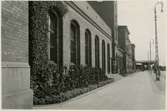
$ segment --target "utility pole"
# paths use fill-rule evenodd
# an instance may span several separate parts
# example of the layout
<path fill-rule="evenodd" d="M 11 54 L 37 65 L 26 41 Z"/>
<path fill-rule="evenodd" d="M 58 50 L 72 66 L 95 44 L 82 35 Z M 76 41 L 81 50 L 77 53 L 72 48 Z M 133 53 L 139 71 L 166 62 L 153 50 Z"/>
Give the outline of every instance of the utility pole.
<path fill-rule="evenodd" d="M 159 65 L 159 61 L 158 48 L 158 41 L 157 28 L 157 13 L 156 6 L 160 4 L 161 6 L 161 12 L 163 12 L 163 2 L 162 1 L 158 1 L 155 5 L 154 9 L 154 13 L 155 17 L 154 15 L 155 19 L 155 61 L 156 75 L 156 80 L 159 80 L 160 78 L 160 74 Z"/>
<path fill-rule="evenodd" d="M 150 47 L 150 70 L 152 70 L 151 63 L 152 65 L 152 45 L 151 45 L 153 40 L 154 43 L 154 40 L 152 38 L 150 41 L 150 45 L 149 43 Z"/>
<path fill-rule="evenodd" d="M 151 69 L 151 40 L 150 42 L 150 71 Z"/>

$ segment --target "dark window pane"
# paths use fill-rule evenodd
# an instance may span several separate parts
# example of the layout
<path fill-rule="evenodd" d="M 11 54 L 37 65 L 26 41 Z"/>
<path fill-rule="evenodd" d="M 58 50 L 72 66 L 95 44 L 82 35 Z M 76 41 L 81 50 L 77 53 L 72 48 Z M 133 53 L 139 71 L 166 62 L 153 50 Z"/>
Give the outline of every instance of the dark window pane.
<path fill-rule="evenodd" d="M 103 39 L 102 44 L 102 71 L 105 72 L 106 70 L 105 71 L 106 64 L 105 66 L 106 61 L 105 54 L 105 41 Z"/>
<path fill-rule="evenodd" d="M 99 68 L 100 66 L 98 65 L 100 65 L 99 61 L 100 63 L 99 56 L 99 39 L 97 35 L 95 38 L 95 66 Z"/>
<path fill-rule="evenodd" d="M 71 24 L 71 62 L 75 64 L 80 64 L 80 38 L 79 25 L 74 21 L 72 21 Z"/>
<path fill-rule="evenodd" d="M 107 44 L 107 54 L 108 52 L 107 57 L 108 61 L 107 59 L 108 69 L 108 73 L 110 73 L 110 46 L 111 45 Z"/>
<path fill-rule="evenodd" d="M 57 48 L 58 48 L 57 45 L 58 31 L 58 19 L 57 15 L 50 13 L 50 60 L 53 60 L 56 64 L 57 62 L 57 51 L 58 53 Z"/>
<path fill-rule="evenodd" d="M 91 34 L 89 30 L 86 30 L 85 35 L 85 61 L 86 65 L 91 66 L 92 62 L 90 61 L 92 61 L 91 54 L 92 56 L 91 51 Z"/>

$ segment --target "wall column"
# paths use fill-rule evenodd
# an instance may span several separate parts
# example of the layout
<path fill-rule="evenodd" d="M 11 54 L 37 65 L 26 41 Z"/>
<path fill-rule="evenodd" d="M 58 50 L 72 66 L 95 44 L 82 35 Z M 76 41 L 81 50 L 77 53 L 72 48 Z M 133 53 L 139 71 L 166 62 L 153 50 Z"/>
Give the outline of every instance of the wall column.
<path fill-rule="evenodd" d="M 2 71 L 2 108 L 9 109 L 32 108 L 33 102 L 33 93 L 31 89 L 30 88 L 30 68 L 28 62 L 28 33 L 28 1 L 2 1 L 2 30 L 2 67 L 1 65 Z"/>

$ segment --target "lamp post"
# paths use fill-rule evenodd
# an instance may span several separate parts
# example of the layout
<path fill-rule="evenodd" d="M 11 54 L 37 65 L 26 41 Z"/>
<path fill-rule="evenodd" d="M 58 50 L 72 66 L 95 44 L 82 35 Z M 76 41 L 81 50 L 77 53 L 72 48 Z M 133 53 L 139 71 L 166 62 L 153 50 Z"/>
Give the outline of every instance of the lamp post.
<path fill-rule="evenodd" d="M 160 76 L 159 65 L 159 61 L 158 48 L 158 41 L 157 28 L 157 9 L 156 8 L 159 4 L 161 7 L 161 12 L 163 12 L 163 2 L 162 1 L 158 1 L 155 5 L 154 9 L 155 19 L 155 62 L 156 74 L 156 78 L 158 81 Z"/>

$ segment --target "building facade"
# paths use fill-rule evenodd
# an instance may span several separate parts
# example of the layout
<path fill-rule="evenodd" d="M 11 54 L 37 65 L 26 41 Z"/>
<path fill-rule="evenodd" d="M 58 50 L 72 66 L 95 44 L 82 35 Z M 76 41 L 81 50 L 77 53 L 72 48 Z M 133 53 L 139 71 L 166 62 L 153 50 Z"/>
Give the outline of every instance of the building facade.
<path fill-rule="evenodd" d="M 112 58 L 112 33 L 110 28 L 91 6 L 88 2 L 81 2 L 83 3 L 77 2 L 30 2 L 30 15 L 30 29 L 32 38 L 38 39 L 38 35 L 46 39 L 46 45 L 42 47 L 47 47 L 44 53 L 45 55 L 38 59 L 43 60 L 49 60 L 53 61 L 57 64 L 69 67 L 70 64 L 87 65 L 93 67 L 100 67 L 104 70 L 106 74 L 111 74 L 111 65 L 110 58 Z M 45 33 L 41 36 L 41 30 Z M 57 26 L 51 25 L 56 22 Z M 36 31 L 34 27 L 39 27 Z M 38 24 L 40 20 L 41 24 Z M 54 29 L 58 29 L 55 32 Z M 51 41 L 57 41 L 56 43 Z M 53 20 L 56 18 L 57 21 Z M 42 58 L 45 56 L 47 58 Z M 33 44 L 30 45 L 33 47 Z M 54 37 L 57 36 L 57 38 Z"/>
<path fill-rule="evenodd" d="M 130 38 L 126 38 L 126 65 L 127 73 L 133 72 L 132 71 L 132 64 L 133 66 L 132 59 L 132 49 L 131 51 L 132 47 L 131 49 L 131 43 L 129 39 Z"/>
<path fill-rule="evenodd" d="M 124 52 L 125 54 L 124 50 L 122 50 L 119 46 L 118 44 L 117 55 L 117 62 L 118 60 L 117 69 L 119 74 L 125 74 L 126 72 L 126 68 L 124 62 Z"/>
<path fill-rule="evenodd" d="M 3 108 L 31 108 L 33 103 L 32 97 L 33 93 L 30 87 L 30 78 L 32 78 L 32 70 L 33 64 L 39 66 L 48 62 L 49 61 L 56 63 L 58 66 L 62 67 L 66 66 L 68 69 L 71 64 L 87 66 L 94 67 L 99 67 L 104 71 L 106 75 L 112 74 L 112 59 L 113 53 L 112 48 L 113 36 L 113 29 L 111 28 L 113 24 L 109 24 L 111 19 L 106 20 L 99 14 L 97 9 L 93 8 L 92 4 L 88 2 L 57 1 L 14 1 L 3 1 L 2 4 L 2 104 Z M 116 2 L 110 1 L 110 5 Z M 103 10 L 103 13 L 105 13 L 109 11 Z M 110 16 L 111 18 L 113 13 L 112 12 Z M 101 6 L 105 6 L 105 3 Z"/>
<path fill-rule="evenodd" d="M 90 5 L 92 6 L 105 22 L 110 28 L 110 29 L 112 33 L 112 56 L 111 60 L 112 66 L 111 65 L 112 69 L 112 72 L 113 74 L 118 72 L 118 61 L 116 56 L 117 56 L 119 52 L 118 51 L 118 29 L 117 14 L 117 1 L 107 1 L 99 2 L 89 1 Z"/>

